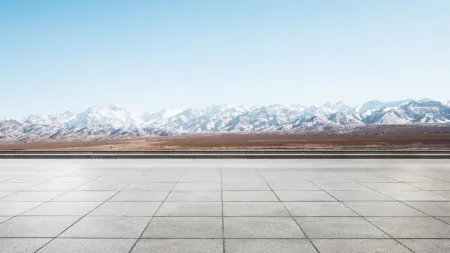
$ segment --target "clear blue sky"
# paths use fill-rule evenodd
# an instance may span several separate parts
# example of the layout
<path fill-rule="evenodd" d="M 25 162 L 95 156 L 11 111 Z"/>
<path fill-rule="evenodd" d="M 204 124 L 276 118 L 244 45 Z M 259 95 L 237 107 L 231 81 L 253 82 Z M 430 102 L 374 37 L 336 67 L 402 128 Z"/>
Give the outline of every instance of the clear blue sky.
<path fill-rule="evenodd" d="M 167 107 L 172 108 L 199 107 L 214 104 L 246 105 L 280 103 L 320 104 L 325 102 L 342 100 L 350 104 L 356 104 L 373 99 L 387 100 L 429 97 L 437 99 L 450 99 L 450 0 L 291 0 L 214 0 L 150 0 L 146 1 L 54 0 L 0 0 L 0 92 L 1 96 L 0 117 L 17 117 L 34 113 L 41 114 L 54 113 L 66 110 L 80 111 L 94 104 L 113 104 L 133 110 L 155 111 Z"/>

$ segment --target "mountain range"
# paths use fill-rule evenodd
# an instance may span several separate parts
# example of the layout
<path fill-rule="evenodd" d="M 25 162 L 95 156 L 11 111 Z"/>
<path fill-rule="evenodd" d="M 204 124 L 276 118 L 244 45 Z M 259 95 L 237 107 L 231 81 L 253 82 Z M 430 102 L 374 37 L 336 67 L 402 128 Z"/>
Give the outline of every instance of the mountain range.
<path fill-rule="evenodd" d="M 152 113 L 133 113 L 114 105 L 98 106 L 93 106 L 80 113 L 64 112 L 59 114 L 42 116 L 32 115 L 20 120 L 14 119 L 7 119 L 0 121 L 0 142 L 22 142 L 52 140 L 102 140 L 174 135 L 184 133 L 212 133 L 231 132 L 256 133 L 276 131 L 283 132 L 321 131 L 335 129 L 346 132 L 365 126 L 376 125 L 423 124 L 450 124 L 450 100 L 444 101 L 438 101 L 430 99 L 423 99 L 417 100 L 408 99 L 397 101 L 383 102 L 375 100 L 353 107 L 341 102 L 324 104 L 319 106 L 287 105 L 276 104 L 250 107 L 238 106 L 216 105 L 198 109 L 189 108 L 184 110 L 168 109 Z"/>

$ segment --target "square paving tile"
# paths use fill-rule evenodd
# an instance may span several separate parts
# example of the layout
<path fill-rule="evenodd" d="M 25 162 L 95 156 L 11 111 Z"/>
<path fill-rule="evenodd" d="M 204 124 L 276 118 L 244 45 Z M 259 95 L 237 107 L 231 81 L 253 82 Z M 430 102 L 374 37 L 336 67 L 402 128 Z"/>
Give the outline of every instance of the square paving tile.
<path fill-rule="evenodd" d="M 409 191 L 422 190 L 420 189 L 412 186 L 405 183 L 363 183 L 361 184 L 367 187 L 380 192 L 393 191 Z"/>
<path fill-rule="evenodd" d="M 404 202 L 407 204 L 423 212 L 432 216 L 450 216 L 450 202 Z"/>
<path fill-rule="evenodd" d="M 221 191 L 221 183 L 177 183 L 173 189 L 175 191 Z"/>
<path fill-rule="evenodd" d="M 437 180 L 427 177 L 420 176 L 406 173 L 397 172 L 393 171 L 395 172 L 383 173 L 382 174 L 388 177 L 396 180 L 402 182 L 433 182 Z"/>
<path fill-rule="evenodd" d="M 119 191 L 126 187 L 129 183 L 125 182 L 90 182 L 92 183 L 87 183 L 75 189 L 77 191 Z"/>
<path fill-rule="evenodd" d="M 357 183 L 347 182 L 320 182 L 315 184 L 323 190 L 336 190 L 334 191 L 341 190 L 353 191 L 358 190 L 370 190 L 370 189 L 362 185 Z"/>
<path fill-rule="evenodd" d="M 27 189 L 29 191 L 59 191 L 57 192 L 64 191 L 69 191 L 74 189 L 82 185 L 84 183 L 43 183 Z"/>
<path fill-rule="evenodd" d="M 275 191 L 276 195 L 280 198 L 281 201 L 309 201 L 307 202 L 316 201 L 335 201 L 337 200 L 325 192 L 323 191 Z"/>
<path fill-rule="evenodd" d="M 295 217 L 296 220 L 305 232 L 310 238 L 387 238 L 388 236 L 373 225 L 364 219 L 360 217 Z"/>
<path fill-rule="evenodd" d="M 58 197 L 58 196 L 63 194 L 65 192 L 46 192 L 26 191 L 21 191 L 12 194 L 1 199 L 0 201 L 15 201 L 13 202 L 19 201 L 17 202 L 23 201 L 40 202 L 44 202 L 52 199 Z"/>
<path fill-rule="evenodd" d="M 443 216 L 439 216 L 434 218 L 437 218 L 442 221 L 448 224 L 450 224 L 450 216 L 446 216 L 442 217 Z"/>
<path fill-rule="evenodd" d="M 341 203 L 335 202 L 285 202 L 284 204 L 293 216 L 359 216 L 359 215 Z"/>
<path fill-rule="evenodd" d="M 226 252 L 231 253 L 292 253 L 318 253 L 313 246 L 308 240 L 304 239 L 226 239 L 225 244 Z"/>
<path fill-rule="evenodd" d="M 68 202 L 72 201 L 81 202 L 101 202 L 105 201 L 113 196 L 118 192 L 116 191 L 72 191 L 67 193 L 66 193 L 52 200 L 53 201 L 59 201 Z"/>
<path fill-rule="evenodd" d="M 3 198 L 6 196 L 7 196 L 14 193 L 15 192 L 0 192 L 0 198 Z M 2 201 L 4 200 L 0 199 Z"/>
<path fill-rule="evenodd" d="M 368 217 L 367 219 L 373 223 L 378 227 L 390 235 L 395 238 L 450 238 L 450 225 L 431 217 Z"/>
<path fill-rule="evenodd" d="M 6 253 L 33 253 L 49 241 L 52 239 L 36 238 L 0 238 L 0 251 Z"/>
<path fill-rule="evenodd" d="M 400 239 L 399 241 L 407 247 L 417 253 L 446 253 L 450 252 L 450 240 L 446 239 Z"/>
<path fill-rule="evenodd" d="M 223 253 L 223 244 L 221 239 L 140 239 L 136 245 L 131 253 L 147 253 L 151 252 L 160 253 L 166 252 L 169 253 Z"/>
<path fill-rule="evenodd" d="M 205 239 L 210 238 L 222 238 L 222 217 L 154 217 L 142 237 L 145 238 L 203 238 Z"/>
<path fill-rule="evenodd" d="M 434 193 L 426 191 L 386 191 L 385 194 L 395 199 L 402 201 L 450 201 L 450 199 Z"/>
<path fill-rule="evenodd" d="M 252 191 L 256 190 L 265 191 L 270 191 L 270 189 L 268 185 L 264 182 L 223 182 L 222 185 L 222 189 L 225 191 Z"/>
<path fill-rule="evenodd" d="M 13 216 L 0 216 L 0 223 L 1 223 L 11 218 Z"/>
<path fill-rule="evenodd" d="M 160 206 L 162 204 L 159 202 L 105 202 L 88 215 L 93 216 L 153 216 Z"/>
<path fill-rule="evenodd" d="M 165 202 L 157 212 L 156 216 L 222 216 L 222 202 Z"/>
<path fill-rule="evenodd" d="M 224 216 L 251 216 L 255 217 L 260 216 L 290 216 L 288 212 L 281 202 L 224 202 L 223 204 Z"/>
<path fill-rule="evenodd" d="M 363 216 L 427 216 L 427 215 L 408 206 L 399 202 L 345 202 L 346 205 L 358 213 Z"/>
<path fill-rule="evenodd" d="M 443 196 L 449 199 L 450 199 L 450 191 L 433 191 L 433 193 Z"/>
<path fill-rule="evenodd" d="M 37 185 L 37 183 L 0 183 L 0 192 L 12 192 L 19 191 L 24 189 L 28 189 L 32 187 Z"/>
<path fill-rule="evenodd" d="M 168 191 L 130 191 L 126 190 L 128 191 L 122 191 L 118 193 L 108 201 L 139 201 L 143 202 L 154 201 L 159 202 L 164 201 L 167 197 L 169 193 Z"/>
<path fill-rule="evenodd" d="M 31 209 L 43 203 L 41 202 L 0 202 L 0 216 L 13 216 L 18 215 Z"/>
<path fill-rule="evenodd" d="M 337 253 L 335 252 L 344 253 L 412 253 L 410 251 L 399 243 L 394 240 L 390 239 L 313 239 L 312 242 L 318 249 L 322 253 Z"/>
<path fill-rule="evenodd" d="M 24 213 L 23 215 L 48 215 L 69 216 L 73 215 L 78 216 L 83 216 L 93 210 L 101 204 L 101 202 L 47 202 Z"/>
<path fill-rule="evenodd" d="M 424 182 L 420 183 L 408 183 L 411 185 L 418 188 L 425 190 L 450 190 L 450 183 L 444 182 L 433 182 L 427 183 Z"/>
<path fill-rule="evenodd" d="M 167 199 L 167 201 L 176 202 L 197 202 L 206 201 L 219 202 L 222 200 L 221 193 L 220 191 L 172 191 L 169 195 Z"/>
<path fill-rule="evenodd" d="M 261 202 L 268 201 L 279 201 L 276 195 L 271 191 L 223 191 L 223 201 L 257 201 Z"/>
<path fill-rule="evenodd" d="M 296 191 L 315 190 L 320 190 L 320 188 L 315 185 L 311 183 L 305 182 L 270 182 L 269 184 L 272 189 L 276 191 Z"/>
<path fill-rule="evenodd" d="M 88 216 L 83 218 L 62 234 L 61 237 L 82 238 L 138 238 L 147 225 L 151 218 L 149 217 L 119 217 L 109 216 L 105 217 L 97 216 Z"/>
<path fill-rule="evenodd" d="M 224 229 L 226 238 L 299 238 L 305 238 L 305 236 L 295 221 L 290 217 L 224 217 Z"/>
<path fill-rule="evenodd" d="M 366 191 L 327 191 L 327 192 L 340 201 L 395 201 L 394 199 L 381 193 L 374 191 L 368 190 L 364 190 Z"/>
<path fill-rule="evenodd" d="M 18 216 L 4 222 L 0 224 L 0 237 L 55 237 L 66 229 L 81 217 L 75 216 Z"/>
<path fill-rule="evenodd" d="M 73 239 L 57 238 L 37 252 L 40 253 L 56 253 L 54 252 L 63 253 L 128 253 L 134 244 L 137 239 Z"/>
<path fill-rule="evenodd" d="M 175 183 L 141 183 L 135 182 L 137 183 L 132 183 L 125 188 L 125 190 L 129 190 L 131 191 L 133 190 L 138 191 L 136 190 L 145 191 L 170 191 L 175 185 Z"/>

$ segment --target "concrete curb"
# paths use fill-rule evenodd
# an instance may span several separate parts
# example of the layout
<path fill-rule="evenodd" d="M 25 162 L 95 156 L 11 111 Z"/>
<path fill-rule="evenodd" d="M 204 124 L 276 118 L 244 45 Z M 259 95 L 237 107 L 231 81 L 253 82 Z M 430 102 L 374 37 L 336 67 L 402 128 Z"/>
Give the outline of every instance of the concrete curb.
<path fill-rule="evenodd" d="M 96 151 L 0 151 L 0 159 L 450 159 L 450 151 L 441 150 L 427 151 L 359 151 L 326 151 L 322 150 L 308 151 L 303 150 L 277 151 L 259 151 L 255 150 L 253 151 L 141 151 L 137 152 L 131 151 L 114 152 Z"/>

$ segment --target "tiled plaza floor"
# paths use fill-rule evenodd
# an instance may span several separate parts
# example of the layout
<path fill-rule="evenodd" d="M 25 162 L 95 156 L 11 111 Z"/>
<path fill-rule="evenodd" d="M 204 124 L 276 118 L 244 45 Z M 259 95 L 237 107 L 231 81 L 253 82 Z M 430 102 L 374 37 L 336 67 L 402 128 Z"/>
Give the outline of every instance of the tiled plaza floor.
<path fill-rule="evenodd" d="M 0 252 L 17 253 L 49 252 L 104 253 L 234 253 L 272 252 L 283 253 L 315 252 L 326 253 L 336 252 L 383 253 L 446 253 L 450 251 L 450 160 L 219 160 L 0 160 Z"/>

